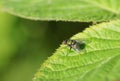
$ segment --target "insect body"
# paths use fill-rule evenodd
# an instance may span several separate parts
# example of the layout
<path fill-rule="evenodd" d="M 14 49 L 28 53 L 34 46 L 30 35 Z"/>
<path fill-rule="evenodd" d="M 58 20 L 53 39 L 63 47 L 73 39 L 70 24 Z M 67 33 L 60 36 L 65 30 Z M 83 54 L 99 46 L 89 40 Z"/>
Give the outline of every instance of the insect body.
<path fill-rule="evenodd" d="M 71 40 L 64 40 L 63 43 L 64 44 L 69 46 L 71 50 L 72 49 L 73 49 L 79 52 L 81 50 L 85 48 L 85 42 L 83 41 Z"/>

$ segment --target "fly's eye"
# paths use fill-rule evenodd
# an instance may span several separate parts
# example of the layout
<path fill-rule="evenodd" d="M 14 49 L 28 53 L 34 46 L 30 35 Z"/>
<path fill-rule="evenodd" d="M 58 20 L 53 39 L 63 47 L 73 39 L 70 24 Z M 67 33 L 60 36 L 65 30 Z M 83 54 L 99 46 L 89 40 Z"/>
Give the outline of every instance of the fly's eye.
<path fill-rule="evenodd" d="M 72 40 L 72 45 L 78 44 L 77 43 L 77 41 L 76 40 Z"/>

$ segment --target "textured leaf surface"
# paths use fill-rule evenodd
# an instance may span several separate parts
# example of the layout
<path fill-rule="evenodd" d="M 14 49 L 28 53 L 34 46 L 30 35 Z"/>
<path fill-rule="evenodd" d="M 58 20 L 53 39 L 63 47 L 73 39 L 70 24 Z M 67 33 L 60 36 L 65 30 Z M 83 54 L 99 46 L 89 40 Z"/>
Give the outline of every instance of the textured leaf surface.
<path fill-rule="evenodd" d="M 80 33 L 72 37 L 72 39 L 81 40 L 81 39 L 85 41 L 86 45 L 86 47 L 82 50 L 80 52 L 76 52 L 74 49 L 70 50 L 68 46 L 62 44 L 59 49 L 55 52 L 53 56 L 52 56 L 46 61 L 44 63 L 37 74 L 35 76 L 34 81 L 116 81 L 120 80 L 120 58 L 120 22 L 118 19 L 117 21 L 113 21 L 107 22 L 92 26 L 91 27 L 86 29 L 83 33 Z"/>
<path fill-rule="evenodd" d="M 1 5 L 0 5 L 2 9 L 3 10 L 5 11 L 21 17 L 37 20 L 54 20 L 71 21 L 105 21 L 109 20 L 118 19 L 120 18 L 120 0 L 68 0 L 70 1 L 66 0 L 28 0 L 1 0 Z"/>

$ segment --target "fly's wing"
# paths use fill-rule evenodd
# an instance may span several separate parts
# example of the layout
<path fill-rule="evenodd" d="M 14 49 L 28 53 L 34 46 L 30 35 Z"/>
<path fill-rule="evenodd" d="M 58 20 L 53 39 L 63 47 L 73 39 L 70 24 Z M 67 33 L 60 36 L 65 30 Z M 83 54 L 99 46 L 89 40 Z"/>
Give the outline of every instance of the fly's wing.
<path fill-rule="evenodd" d="M 78 40 L 80 41 L 77 40 L 76 48 L 80 50 L 84 49 L 86 45 L 84 40 Z"/>

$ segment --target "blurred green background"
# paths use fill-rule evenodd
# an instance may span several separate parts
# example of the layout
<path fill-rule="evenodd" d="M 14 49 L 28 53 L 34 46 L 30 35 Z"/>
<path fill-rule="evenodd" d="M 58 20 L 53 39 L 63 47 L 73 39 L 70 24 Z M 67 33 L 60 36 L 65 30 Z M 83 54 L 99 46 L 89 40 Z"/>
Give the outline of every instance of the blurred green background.
<path fill-rule="evenodd" d="M 1 12 L 0 15 L 0 81 L 32 81 L 32 77 L 33 78 L 35 73 L 37 72 L 40 67 L 40 66 L 48 57 L 52 55 L 62 42 L 64 40 L 69 38 L 75 34 L 82 31 L 92 23 L 76 22 L 72 22 L 50 21 L 38 21 L 30 20 L 19 18 L 15 16 L 10 15 L 6 13 Z"/>

